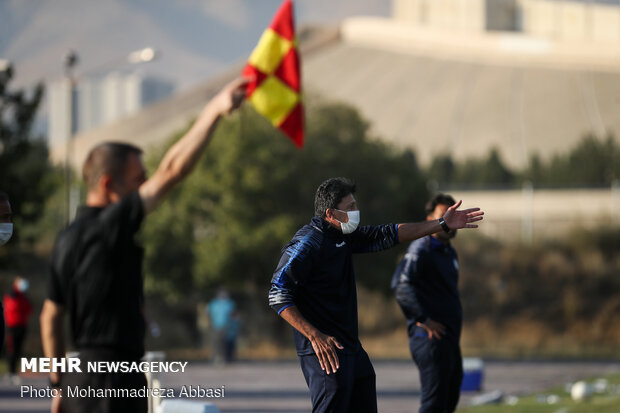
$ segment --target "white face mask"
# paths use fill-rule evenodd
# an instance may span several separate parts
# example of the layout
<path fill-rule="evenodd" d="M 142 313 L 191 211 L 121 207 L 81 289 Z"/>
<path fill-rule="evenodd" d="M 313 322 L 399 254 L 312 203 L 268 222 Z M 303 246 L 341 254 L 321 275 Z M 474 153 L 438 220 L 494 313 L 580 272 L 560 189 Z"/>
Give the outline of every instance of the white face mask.
<path fill-rule="evenodd" d="M 360 222 L 360 210 L 346 212 L 348 217 L 348 222 L 344 223 L 339 221 L 341 225 L 341 229 L 344 234 L 350 234 L 356 230 Z M 345 211 L 340 211 L 343 212 Z"/>
<path fill-rule="evenodd" d="M 11 237 L 13 233 L 13 223 L 0 223 L 0 245 L 2 245 L 6 244 Z"/>

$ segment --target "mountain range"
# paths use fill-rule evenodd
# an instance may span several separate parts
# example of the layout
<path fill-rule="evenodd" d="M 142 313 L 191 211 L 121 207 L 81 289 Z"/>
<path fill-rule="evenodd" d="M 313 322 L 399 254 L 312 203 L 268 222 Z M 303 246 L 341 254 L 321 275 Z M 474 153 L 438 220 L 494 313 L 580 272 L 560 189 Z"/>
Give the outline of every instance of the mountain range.
<path fill-rule="evenodd" d="M 40 80 L 50 81 L 63 76 L 63 60 L 69 50 L 74 50 L 80 59 L 75 74 L 85 76 L 95 72 L 126 69 L 126 56 L 132 51 L 148 46 L 156 48 L 160 56 L 157 60 L 139 68 L 144 73 L 169 79 L 180 89 L 188 88 L 222 71 L 231 64 L 242 61 L 249 55 L 282 0 L 112 0 L 100 1 L 56 0 L 52 1 L 34 0 L 0 0 L 0 58 L 11 61 L 16 69 L 15 86 L 28 86 Z M 354 15 L 388 16 L 390 12 L 390 3 L 383 0 L 299 0 L 295 2 L 297 26 L 308 24 L 334 25 L 342 18 Z"/>

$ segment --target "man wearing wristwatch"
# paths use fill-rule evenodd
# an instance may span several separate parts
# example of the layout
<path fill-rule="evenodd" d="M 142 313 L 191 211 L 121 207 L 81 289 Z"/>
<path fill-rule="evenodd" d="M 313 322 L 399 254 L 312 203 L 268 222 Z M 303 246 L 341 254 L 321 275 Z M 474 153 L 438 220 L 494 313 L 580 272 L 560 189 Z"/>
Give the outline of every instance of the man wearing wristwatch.
<path fill-rule="evenodd" d="M 322 183 L 315 193 L 315 215 L 308 224 L 301 228 L 283 249 L 281 258 L 272 279 L 272 284 L 269 294 L 269 305 L 292 326 L 296 348 L 303 374 L 310 391 L 313 413 L 336 412 L 377 413 L 375 373 L 371 363 L 359 340 L 358 333 L 357 300 L 352 254 L 378 252 L 398 244 L 431 234 L 450 224 L 455 228 L 477 228 L 476 222 L 482 219 L 483 212 L 476 208 L 458 210 L 460 202 L 445 210 L 443 214 L 434 219 L 416 223 L 359 226 L 360 212 L 354 195 L 356 186 L 345 178 L 332 178 Z"/>
<path fill-rule="evenodd" d="M 444 222 L 442 226 L 443 230 L 412 242 L 394 274 L 392 284 L 397 300 L 407 319 L 410 350 L 414 361 L 418 366 L 421 383 L 421 406 L 419 412 L 453 412 L 457 407 L 463 374 L 461 353 L 459 343 L 462 325 L 462 311 L 458 288 L 458 260 L 456 252 L 449 241 L 456 235 L 456 229 L 450 229 Z M 437 194 L 426 204 L 427 221 L 439 220 L 455 202 L 451 195 Z"/>

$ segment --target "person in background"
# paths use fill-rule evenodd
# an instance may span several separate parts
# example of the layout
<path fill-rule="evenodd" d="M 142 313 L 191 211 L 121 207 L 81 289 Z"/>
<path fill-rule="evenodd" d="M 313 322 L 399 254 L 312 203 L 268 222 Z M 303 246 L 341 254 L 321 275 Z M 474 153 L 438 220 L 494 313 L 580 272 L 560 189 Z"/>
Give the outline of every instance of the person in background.
<path fill-rule="evenodd" d="M 0 190 L 0 246 L 6 244 L 12 236 L 13 232 L 12 211 L 8 195 L 4 192 Z M 0 354 L 4 344 L 5 323 L 4 318 L 4 312 L 2 303 L 0 301 Z"/>
<path fill-rule="evenodd" d="M 235 304 L 226 290 L 221 289 L 213 300 L 208 304 L 207 309 L 210 319 L 212 336 L 213 362 L 216 364 L 221 364 L 227 361 L 227 343 L 230 333 L 234 333 L 231 329 L 233 325 L 232 317 L 235 312 Z"/>
<path fill-rule="evenodd" d="M 411 243 L 404 257 L 393 274 L 392 285 L 397 300 L 408 322 L 409 345 L 412 357 L 418 367 L 421 383 L 421 400 L 420 413 L 439 412 L 443 413 L 453 412 L 457 407 L 463 375 L 462 358 L 459 344 L 462 326 L 462 311 L 458 287 L 458 257 L 450 242 L 456 235 L 456 228 L 448 231 L 440 231 L 416 240 Z M 444 215 L 456 202 L 450 195 L 437 194 L 426 205 L 427 221 L 433 221 Z"/>
<path fill-rule="evenodd" d="M 226 363 L 230 363 L 234 361 L 236 357 L 237 341 L 241 327 L 241 321 L 240 316 L 238 311 L 234 311 L 231 315 L 227 332 L 225 343 L 225 359 Z"/>
<path fill-rule="evenodd" d="M 22 355 L 22 351 L 27 331 L 28 322 L 32 311 L 32 306 L 30 301 L 26 294 L 30 283 L 24 278 L 18 276 L 14 280 L 9 293 L 5 294 L 3 299 L 5 323 L 6 323 L 6 353 L 9 366 L 9 371 L 12 380 L 15 384 L 19 384 L 19 380 L 17 368 L 20 359 Z"/>
<path fill-rule="evenodd" d="M 71 338 L 82 362 L 115 361 L 137 362 L 144 356 L 146 321 L 144 315 L 144 299 L 142 267 L 144 251 L 135 238 L 145 216 L 154 211 L 171 190 L 185 179 L 199 161 L 211 139 L 220 119 L 238 108 L 245 98 L 245 87 L 252 78 L 237 78 L 225 86 L 205 107 L 187 133 L 168 149 L 154 174 L 148 179 L 139 148 L 131 144 L 115 142 L 103 142 L 91 150 L 83 166 L 83 176 L 87 186 L 86 205 L 79 209 L 76 219 L 58 235 L 53 252 L 47 295 L 40 317 L 42 345 L 46 358 L 61 358 L 65 356 L 64 331 L 64 315 L 69 314 L 71 322 Z M 100 389 L 141 389 L 148 385 L 144 373 L 134 372 L 124 374 L 84 372 L 68 373 L 50 372 L 50 387 L 65 389 L 73 387 Z M 145 413 L 149 410 L 147 397 L 120 398 L 64 397 L 60 395 L 52 400 L 52 412 Z"/>

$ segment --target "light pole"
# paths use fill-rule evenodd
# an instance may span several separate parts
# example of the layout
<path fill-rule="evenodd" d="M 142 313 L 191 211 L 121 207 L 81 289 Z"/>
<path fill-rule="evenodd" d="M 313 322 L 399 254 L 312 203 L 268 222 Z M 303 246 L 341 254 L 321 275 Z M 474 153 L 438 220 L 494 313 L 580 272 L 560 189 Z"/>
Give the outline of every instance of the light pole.
<path fill-rule="evenodd" d="M 158 58 L 160 54 L 157 50 L 151 47 L 147 47 L 130 52 L 127 54 L 102 63 L 89 69 L 87 73 L 91 75 L 99 73 L 106 72 L 124 65 L 128 65 L 146 63 L 150 62 Z"/>
<path fill-rule="evenodd" d="M 1 95 L 3 95 L 6 90 L 7 86 L 8 80 L 12 75 L 12 68 L 10 60 L 0 59 L 0 87 L 4 89 L 0 95 L 0 105 L 4 105 L 5 97 Z M 0 155 L 4 150 L 4 142 L 0 141 Z"/>
<path fill-rule="evenodd" d="M 158 57 L 158 52 L 151 47 L 147 47 L 142 49 L 135 51 L 131 53 L 127 56 L 127 61 L 132 64 L 145 63 L 152 61 Z"/>
<path fill-rule="evenodd" d="M 11 64 L 9 60 L 4 59 L 0 59 L 0 73 L 4 73 L 8 71 L 11 66 Z"/>
<path fill-rule="evenodd" d="M 72 176 L 73 138 L 77 131 L 78 121 L 77 87 L 78 79 L 75 75 L 74 70 L 79 61 L 79 57 L 75 51 L 71 50 L 67 54 L 64 59 L 63 64 L 65 80 L 68 86 L 69 94 L 66 105 L 66 128 L 67 132 L 65 154 L 65 223 L 68 224 L 75 215 L 80 196 L 78 188 L 72 185 Z M 109 70 L 125 64 L 134 64 L 147 63 L 156 59 L 160 55 L 153 47 L 145 47 L 113 60 L 104 63 L 89 70 L 90 74 Z"/>
<path fill-rule="evenodd" d="M 72 139 L 76 130 L 77 118 L 74 113 L 76 109 L 75 88 L 75 81 L 74 70 L 79 61 L 78 54 L 72 50 L 67 53 L 64 59 L 63 65 L 65 77 L 69 91 L 68 102 L 66 110 L 66 126 L 67 130 L 65 160 L 65 203 L 66 207 L 65 214 L 65 224 L 69 224 L 73 215 L 72 194 L 71 176 L 72 172 L 71 166 L 72 152 Z"/>

